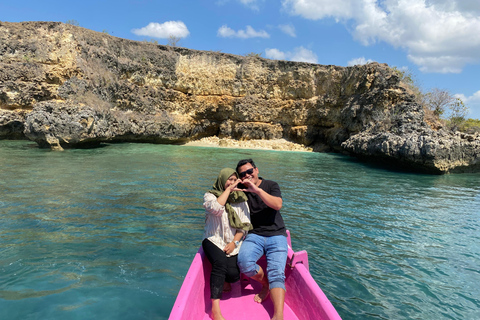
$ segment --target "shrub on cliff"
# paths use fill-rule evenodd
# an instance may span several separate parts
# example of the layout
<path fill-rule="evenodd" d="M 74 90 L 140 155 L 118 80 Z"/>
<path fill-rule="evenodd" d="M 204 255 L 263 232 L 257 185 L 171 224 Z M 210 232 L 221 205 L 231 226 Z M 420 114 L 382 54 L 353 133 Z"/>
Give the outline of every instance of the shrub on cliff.
<path fill-rule="evenodd" d="M 260 58 L 262 57 L 262 53 L 251 52 L 249 53 L 244 54 L 245 57 L 251 57 Z"/>
<path fill-rule="evenodd" d="M 455 98 L 453 102 L 447 105 L 448 109 L 447 114 L 447 121 L 448 127 L 454 131 L 462 131 L 461 129 L 466 120 L 466 116 L 469 110 L 467 106 L 463 102 L 460 98 Z"/>
<path fill-rule="evenodd" d="M 405 84 L 414 96 L 415 96 L 416 102 L 425 107 L 425 103 L 426 95 L 422 90 L 420 85 L 414 74 L 409 70 L 401 70 L 394 66 L 390 68 L 397 74 L 400 79 L 401 82 Z"/>
<path fill-rule="evenodd" d="M 78 21 L 74 19 L 69 19 L 71 20 L 68 20 L 64 23 L 69 24 L 75 26 L 80 26 L 79 22 Z"/>
<path fill-rule="evenodd" d="M 479 127 L 475 121 L 480 121 L 473 119 L 466 119 L 469 109 L 460 98 L 454 96 L 446 89 L 433 88 L 429 91 L 425 92 L 422 90 L 415 77 L 409 70 L 401 70 L 395 67 L 391 68 L 397 73 L 401 80 L 410 90 L 415 97 L 416 102 L 423 106 L 425 113 L 425 120 L 434 128 L 444 126 L 454 131 L 460 131 L 464 132 L 471 131 L 479 132 Z"/>
<path fill-rule="evenodd" d="M 476 132 L 480 133 L 480 120 L 476 119 L 468 119 L 464 121 L 460 127 L 460 131 L 472 134 Z"/>

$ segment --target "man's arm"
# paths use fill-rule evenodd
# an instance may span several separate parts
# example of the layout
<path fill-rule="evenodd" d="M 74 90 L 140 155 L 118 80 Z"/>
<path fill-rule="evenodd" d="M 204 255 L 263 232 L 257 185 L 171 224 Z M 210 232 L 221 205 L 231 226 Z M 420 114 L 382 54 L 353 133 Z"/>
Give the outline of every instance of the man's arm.
<path fill-rule="evenodd" d="M 268 206 L 273 209 L 278 211 L 279 210 L 282 208 L 283 201 L 281 197 L 279 197 L 273 196 L 269 194 L 262 189 L 258 188 L 259 190 L 259 192 L 257 193 L 267 206 Z"/>
<path fill-rule="evenodd" d="M 258 187 L 253 183 L 249 180 L 246 180 L 241 183 L 247 188 L 242 191 L 249 192 L 251 192 L 257 194 L 263 201 L 267 206 L 275 210 L 279 210 L 282 208 L 283 202 L 282 198 L 280 197 L 275 196 L 271 195 L 262 189 Z"/>

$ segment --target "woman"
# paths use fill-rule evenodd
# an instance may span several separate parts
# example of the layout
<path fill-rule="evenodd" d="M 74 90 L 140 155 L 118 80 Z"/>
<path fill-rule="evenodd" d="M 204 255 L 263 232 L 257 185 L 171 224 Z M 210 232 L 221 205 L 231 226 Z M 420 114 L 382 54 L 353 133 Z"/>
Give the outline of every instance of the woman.
<path fill-rule="evenodd" d="M 239 270 L 237 264 L 237 256 L 245 233 L 252 228 L 249 219 L 250 215 L 246 195 L 241 191 L 234 191 L 239 183 L 241 182 L 235 170 L 230 168 L 225 168 L 221 170 L 212 190 L 205 193 L 203 206 L 206 210 L 206 216 L 204 236 L 202 246 L 206 256 L 212 265 L 210 284 L 212 304 L 212 316 L 214 320 L 224 320 L 220 308 L 220 299 L 223 291 L 229 291 L 231 288 L 230 284 L 239 280 L 240 276 Z"/>

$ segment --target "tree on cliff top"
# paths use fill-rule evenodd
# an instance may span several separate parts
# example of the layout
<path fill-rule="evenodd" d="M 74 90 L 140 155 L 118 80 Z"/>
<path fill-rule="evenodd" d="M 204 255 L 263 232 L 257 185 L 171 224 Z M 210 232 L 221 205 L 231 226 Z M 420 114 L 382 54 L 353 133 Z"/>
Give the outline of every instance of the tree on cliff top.
<path fill-rule="evenodd" d="M 68 20 L 64 23 L 69 24 L 75 26 L 80 26 L 79 22 L 77 20 L 71 19 L 69 20 Z"/>
<path fill-rule="evenodd" d="M 174 35 L 170 35 L 168 39 L 168 41 L 167 45 L 174 47 L 176 47 L 178 43 L 181 39 L 182 38 Z"/>
<path fill-rule="evenodd" d="M 433 111 L 435 115 L 439 117 L 443 115 L 450 106 L 455 103 L 458 98 L 453 97 L 448 90 L 442 89 L 434 88 L 425 94 L 425 100 L 426 104 L 429 108 L 429 109 Z"/>
<path fill-rule="evenodd" d="M 399 76 L 401 81 L 411 90 L 414 95 L 417 102 L 424 107 L 426 114 L 430 121 L 439 121 L 452 130 L 467 131 L 479 131 L 474 119 L 466 119 L 469 109 L 460 98 L 454 96 L 446 89 L 433 88 L 429 91 L 425 92 L 422 90 L 415 77 L 409 70 L 401 70 L 395 67 L 390 68 Z M 473 123 L 467 127 L 466 123 Z"/>
<path fill-rule="evenodd" d="M 463 102 L 460 98 L 455 98 L 453 102 L 447 105 L 449 110 L 447 120 L 448 125 L 452 130 L 457 131 L 455 130 L 463 131 L 463 125 L 466 121 L 466 116 L 470 110 Z"/>

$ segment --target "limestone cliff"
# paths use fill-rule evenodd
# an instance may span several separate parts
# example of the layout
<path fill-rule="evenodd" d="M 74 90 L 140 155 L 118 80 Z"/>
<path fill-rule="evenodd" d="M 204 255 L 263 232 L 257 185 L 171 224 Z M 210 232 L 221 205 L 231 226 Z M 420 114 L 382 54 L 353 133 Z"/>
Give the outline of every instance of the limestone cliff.
<path fill-rule="evenodd" d="M 7 138 L 27 137 L 40 145 L 58 149 L 111 141 L 135 141 L 159 143 L 179 143 L 214 135 L 242 140 L 255 139 L 285 139 L 313 147 L 316 151 L 337 151 L 435 173 L 480 171 L 480 139 L 478 135 L 457 134 L 432 128 L 424 119 L 424 112 L 388 65 L 375 63 L 362 66 L 344 67 L 271 60 L 164 46 L 122 39 L 67 24 L 48 22 L 0 23 L 0 137 Z"/>

